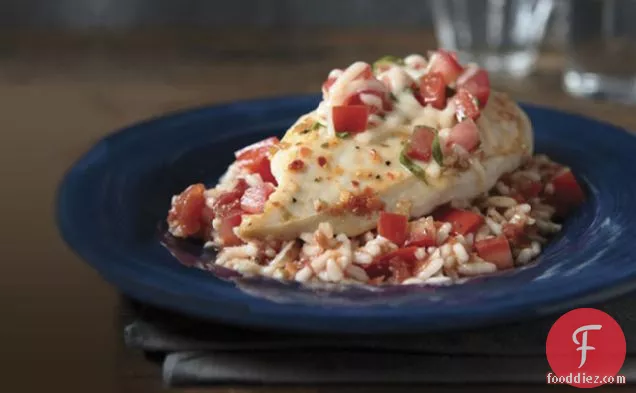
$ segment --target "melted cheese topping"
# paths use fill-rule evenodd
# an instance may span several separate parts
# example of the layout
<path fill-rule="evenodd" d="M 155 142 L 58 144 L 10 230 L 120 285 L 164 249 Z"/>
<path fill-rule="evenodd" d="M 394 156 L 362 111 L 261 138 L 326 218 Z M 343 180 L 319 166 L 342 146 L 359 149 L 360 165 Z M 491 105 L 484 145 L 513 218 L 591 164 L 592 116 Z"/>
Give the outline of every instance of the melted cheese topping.
<path fill-rule="evenodd" d="M 367 80 L 355 79 L 369 67 L 364 63 L 355 63 L 343 71 L 336 70 L 329 75 L 337 78 L 316 110 L 300 118 L 282 139 L 280 148 L 271 161 L 272 172 L 279 185 L 266 204 L 263 214 L 245 216 L 239 230 L 242 237 L 271 237 L 293 239 L 303 232 L 313 232 L 320 222 L 329 221 L 336 232 L 357 235 L 375 227 L 378 212 L 367 212 L 362 216 L 351 211 L 337 209 L 353 197 L 368 194 L 376 196 L 387 211 L 394 211 L 400 206 L 410 206 L 410 216 L 415 217 L 429 213 L 436 207 L 451 200 L 470 198 L 488 190 L 504 172 L 513 171 L 520 163 L 522 158 L 532 153 L 532 135 L 529 121 L 519 107 L 503 94 L 493 92 L 477 123 L 481 143 L 478 153 L 469 155 L 470 166 L 464 170 L 442 167 L 432 159 L 427 162 L 414 161 L 426 173 L 427 181 L 422 181 L 401 164 L 399 157 L 415 126 L 424 125 L 440 130 L 440 139 L 457 123 L 455 107 L 451 102 L 442 110 L 420 105 L 406 85 L 410 84 L 411 79 L 426 72 L 426 63 L 417 57 L 405 60 L 406 66 L 395 66 L 380 74 L 394 93 L 393 109 L 389 113 L 371 115 L 371 128 L 343 139 L 336 136 L 331 119 L 331 107 L 343 103 L 349 95 L 362 91 L 379 91 L 387 86 L 375 79 Z M 382 99 L 374 94 L 361 94 L 360 100 L 371 107 L 382 108 Z"/>

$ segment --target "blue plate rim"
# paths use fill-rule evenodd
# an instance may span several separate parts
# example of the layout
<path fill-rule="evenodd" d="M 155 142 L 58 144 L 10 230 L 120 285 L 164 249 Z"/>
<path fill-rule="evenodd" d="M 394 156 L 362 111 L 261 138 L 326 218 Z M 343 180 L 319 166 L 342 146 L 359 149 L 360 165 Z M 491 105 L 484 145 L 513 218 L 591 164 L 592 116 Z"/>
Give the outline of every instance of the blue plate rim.
<path fill-rule="evenodd" d="M 125 134 L 145 129 L 158 122 L 173 120 L 185 115 L 191 116 L 212 110 L 221 112 L 231 107 L 293 102 L 300 100 L 315 100 L 316 94 L 275 97 L 267 97 L 180 110 L 151 118 L 120 129 L 105 136 L 79 158 L 65 173 L 56 193 L 56 220 L 63 239 L 76 255 L 92 266 L 109 281 L 129 279 L 124 269 L 103 259 L 98 255 L 91 255 L 90 245 L 80 243 L 74 234 L 72 224 L 63 213 L 68 209 L 68 189 L 75 176 L 73 169 L 81 165 L 99 145 L 105 141 L 115 139 Z M 249 318 L 226 315 L 211 307 L 205 317 L 223 320 L 234 323 L 273 328 L 290 328 L 288 322 L 290 318 L 321 320 L 325 318 L 325 309 L 329 312 L 329 318 L 344 321 L 362 321 L 368 323 L 398 316 L 414 321 L 430 316 L 426 310 L 411 309 L 407 317 L 401 307 L 386 308 L 379 311 L 375 308 L 355 308 L 347 307 L 329 308 L 313 305 L 293 305 L 267 302 L 264 309 L 251 310 Z M 508 303 L 503 304 L 499 301 L 494 307 L 480 307 L 481 312 L 473 314 L 469 317 L 491 321 L 511 320 L 526 316 L 532 317 L 547 313 L 540 310 L 547 310 L 551 313 L 567 310 L 578 300 L 583 300 L 583 304 L 605 300 L 630 291 L 636 287 L 636 269 L 613 282 L 610 288 L 604 280 L 589 281 L 585 287 L 575 286 L 562 292 L 558 300 L 541 291 L 534 295 L 534 300 L 531 304 L 514 300 L 522 298 L 517 296 L 511 297 Z M 604 127 L 609 126 L 635 139 L 634 134 L 614 125 L 571 112 L 558 110 L 535 104 L 521 103 L 522 108 L 554 112 L 592 122 Z M 209 299 L 187 291 L 175 291 L 155 281 L 145 281 L 145 290 L 178 298 L 186 296 L 205 302 Z M 187 305 L 171 304 L 185 313 L 201 316 L 201 308 Z M 145 297 L 145 301 L 166 306 L 165 301 L 156 302 L 146 296 L 141 296 L 138 290 L 122 289 L 135 298 Z M 444 316 L 461 320 L 467 319 L 449 309 Z M 304 322 L 291 329 L 299 328 L 307 330 Z M 325 331 L 322 323 L 318 330 Z M 336 331 L 342 331 L 341 323 Z"/>

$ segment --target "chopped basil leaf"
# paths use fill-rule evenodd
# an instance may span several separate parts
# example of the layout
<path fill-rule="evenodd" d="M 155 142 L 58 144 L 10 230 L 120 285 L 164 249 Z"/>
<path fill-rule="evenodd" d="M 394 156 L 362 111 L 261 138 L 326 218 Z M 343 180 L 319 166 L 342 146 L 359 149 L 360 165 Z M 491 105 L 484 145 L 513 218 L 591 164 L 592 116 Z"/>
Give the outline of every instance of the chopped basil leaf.
<path fill-rule="evenodd" d="M 375 71 L 379 65 L 386 64 L 393 64 L 404 65 L 404 60 L 401 58 L 395 56 L 390 55 L 384 56 L 373 63 L 373 70 Z"/>
<path fill-rule="evenodd" d="M 325 149 L 329 147 L 329 143 L 327 142 L 325 142 L 321 144 L 321 147 Z"/>
<path fill-rule="evenodd" d="M 438 134 L 436 134 L 433 140 L 432 145 L 432 155 L 436 162 L 441 166 L 443 165 L 443 155 L 442 153 Z"/>
<path fill-rule="evenodd" d="M 447 98 L 453 97 L 456 93 L 456 89 L 453 88 L 449 86 L 446 86 L 445 90 L 445 94 Z"/>
<path fill-rule="evenodd" d="M 350 133 L 348 132 L 336 132 L 336 136 L 339 138 L 344 139 L 348 138 L 350 135 Z"/>
<path fill-rule="evenodd" d="M 315 122 L 311 128 L 311 130 L 317 130 L 322 127 L 324 127 L 324 125 L 319 122 Z"/>
<path fill-rule="evenodd" d="M 420 180 L 427 184 L 426 175 L 424 170 L 419 166 L 414 163 L 406 154 L 406 147 L 400 154 L 399 160 L 401 164 L 415 176 Z"/>

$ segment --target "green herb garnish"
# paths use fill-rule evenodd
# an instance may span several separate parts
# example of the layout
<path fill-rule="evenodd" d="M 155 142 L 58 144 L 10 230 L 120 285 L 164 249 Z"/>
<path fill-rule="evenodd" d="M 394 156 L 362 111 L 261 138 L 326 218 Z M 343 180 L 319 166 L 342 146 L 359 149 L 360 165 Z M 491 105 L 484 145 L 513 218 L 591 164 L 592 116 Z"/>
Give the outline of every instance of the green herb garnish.
<path fill-rule="evenodd" d="M 373 63 L 373 70 L 376 71 L 378 66 L 385 64 L 393 64 L 404 65 L 404 60 L 401 58 L 395 56 L 389 55 L 382 57 Z"/>
<path fill-rule="evenodd" d="M 325 142 L 321 144 L 321 147 L 325 149 L 327 149 L 329 147 L 329 143 L 327 142 Z"/>
<path fill-rule="evenodd" d="M 312 131 L 318 130 L 320 128 L 325 126 L 319 122 L 315 122 L 312 126 L 301 131 L 300 130 L 300 134 L 306 134 Z"/>
<path fill-rule="evenodd" d="M 415 176 L 426 184 L 428 184 L 426 177 L 425 171 L 419 166 L 414 163 L 406 154 L 406 146 L 400 153 L 399 160 L 401 164 Z"/>
<path fill-rule="evenodd" d="M 432 145 L 432 155 L 436 162 L 441 166 L 443 165 L 443 156 L 441 148 L 438 134 L 436 134 L 433 140 Z"/>
<path fill-rule="evenodd" d="M 397 98 L 391 91 L 390 96 L 391 101 L 396 102 L 397 100 Z"/>
<path fill-rule="evenodd" d="M 348 138 L 350 135 L 350 133 L 348 132 L 336 132 L 336 136 L 339 138 L 344 139 Z"/>

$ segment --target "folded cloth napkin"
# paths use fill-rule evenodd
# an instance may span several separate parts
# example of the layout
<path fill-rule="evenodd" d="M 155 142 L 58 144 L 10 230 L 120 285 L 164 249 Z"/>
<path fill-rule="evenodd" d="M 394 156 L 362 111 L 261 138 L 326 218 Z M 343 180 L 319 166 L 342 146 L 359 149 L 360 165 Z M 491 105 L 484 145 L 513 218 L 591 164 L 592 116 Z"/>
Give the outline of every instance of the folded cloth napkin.
<path fill-rule="evenodd" d="M 225 384 L 243 384 L 396 383 L 544 383 L 550 369 L 545 356 L 545 343 L 548 332 L 558 315 L 535 320 L 470 330 L 412 335 L 334 335 L 282 333 L 274 331 L 257 330 L 200 320 L 126 300 L 126 326 L 124 332 L 125 343 L 130 347 L 152 353 L 163 353 L 163 380 L 169 386 Z M 621 372 L 629 380 L 636 380 L 636 293 L 595 307 L 603 310 L 615 318 L 622 327 L 626 337 L 628 357 Z"/>

